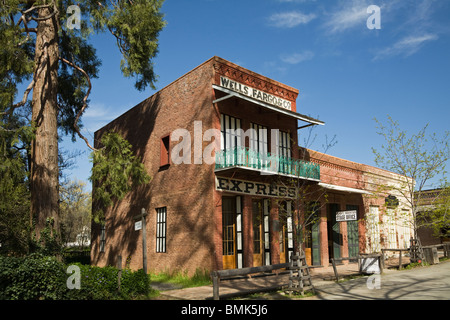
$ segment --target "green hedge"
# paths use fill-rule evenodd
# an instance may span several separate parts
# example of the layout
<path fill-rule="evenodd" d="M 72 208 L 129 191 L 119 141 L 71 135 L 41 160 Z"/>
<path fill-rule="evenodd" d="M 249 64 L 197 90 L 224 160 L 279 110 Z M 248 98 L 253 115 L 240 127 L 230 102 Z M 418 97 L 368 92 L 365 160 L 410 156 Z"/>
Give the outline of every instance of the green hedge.
<path fill-rule="evenodd" d="M 149 296 L 150 292 L 149 277 L 141 270 L 135 272 L 127 269 L 122 271 L 120 291 L 118 289 L 118 269 L 111 267 L 103 268 L 75 263 L 80 269 L 80 289 L 68 289 L 66 280 L 72 275 L 65 273 L 68 266 L 51 257 L 34 254 L 24 258 L 8 257 L 0 257 L 0 300 L 33 300 L 40 299 L 63 300 L 96 300 L 119 299 L 132 299 Z"/>

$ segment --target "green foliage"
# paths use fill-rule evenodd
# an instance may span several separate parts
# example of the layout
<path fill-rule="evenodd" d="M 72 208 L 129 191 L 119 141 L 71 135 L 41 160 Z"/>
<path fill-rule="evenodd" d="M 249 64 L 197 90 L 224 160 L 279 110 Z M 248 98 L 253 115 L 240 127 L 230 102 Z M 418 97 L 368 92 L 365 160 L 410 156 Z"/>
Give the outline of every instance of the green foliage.
<path fill-rule="evenodd" d="M 120 295 L 126 299 L 130 299 L 139 296 L 147 296 L 151 293 L 150 284 L 150 279 L 148 275 L 141 269 L 133 272 L 129 269 L 122 270 L 121 281 L 121 286 Z"/>
<path fill-rule="evenodd" d="M 430 225 L 433 230 L 434 236 L 442 238 L 450 238 L 450 185 L 441 190 L 433 203 L 434 209 L 424 212 L 420 214 L 420 219 L 424 221 L 424 225 Z"/>
<path fill-rule="evenodd" d="M 31 133 L 26 127 L 22 127 L 22 123 L 15 117 L 11 117 L 8 121 L 0 119 L 0 243 L 2 244 L 0 251 L 12 253 L 24 253 L 28 250 L 30 227 L 29 215 L 30 205 L 30 195 L 28 183 L 27 158 L 27 144 L 21 142 L 30 140 Z M 8 131 L 1 128 L 8 128 Z"/>
<path fill-rule="evenodd" d="M 47 256 L 56 256 L 60 257 L 62 255 L 63 249 L 60 235 L 57 230 L 54 229 L 54 222 L 53 218 L 46 218 L 46 226 L 41 230 L 39 240 L 34 235 L 31 240 L 30 252 L 41 254 Z"/>
<path fill-rule="evenodd" d="M 5 300 L 38 300 L 47 299 L 49 300 L 62 299 L 66 290 L 66 286 L 65 279 L 66 275 L 63 265 L 54 258 L 38 254 L 34 254 L 24 258 L 4 257 L 0 255 L 0 299 Z"/>
<path fill-rule="evenodd" d="M 143 270 L 133 271 L 129 269 L 122 270 L 120 286 L 120 292 L 118 283 L 119 275 L 119 269 L 110 266 L 104 267 L 100 267 L 78 264 L 74 264 L 80 267 L 81 275 L 80 289 L 71 289 L 66 292 L 66 298 L 74 300 L 99 300 L 122 299 L 133 299 L 142 296 L 148 296 L 151 291 L 149 283 L 149 276 L 144 273 Z"/>
<path fill-rule="evenodd" d="M 381 146 L 382 151 L 379 151 L 374 148 L 371 149 L 375 155 L 375 161 L 378 166 L 385 169 L 413 179 L 414 186 L 407 191 L 413 192 L 422 189 L 432 179 L 441 174 L 445 177 L 446 171 L 445 172 L 446 163 L 450 158 L 450 146 L 449 144 L 450 132 L 445 132 L 442 137 L 437 137 L 436 134 L 431 134 L 427 137 L 427 132 L 428 125 L 426 125 L 415 134 L 408 135 L 406 131 L 402 130 L 398 122 L 388 116 L 388 125 L 383 125 L 379 120 L 375 119 L 378 125 L 378 134 L 385 139 L 385 144 Z"/>
<path fill-rule="evenodd" d="M 118 276 L 119 270 L 113 267 L 98 267 L 80 264 L 76 264 L 80 269 L 81 276 L 80 289 L 67 289 L 67 279 L 72 275 L 65 273 L 68 266 L 51 257 L 40 254 L 33 254 L 23 258 L 0 256 L 0 300 L 98 300 L 121 299 L 133 299 L 141 297 L 147 297 L 151 292 L 149 284 L 149 276 L 145 274 L 143 270 L 133 271 L 126 269 L 122 271 L 120 291 L 118 289 Z"/>
<path fill-rule="evenodd" d="M 90 192 L 84 192 L 85 183 L 81 181 L 75 180 L 73 181 L 66 181 L 60 184 L 60 211 L 61 233 L 63 243 L 78 241 L 83 247 L 90 237 L 91 211 L 92 208 L 91 197 Z"/>
<path fill-rule="evenodd" d="M 105 267 L 103 268 L 92 266 L 77 264 L 80 267 L 81 277 L 80 289 L 71 289 L 68 293 L 69 299 L 86 300 L 104 300 L 111 299 L 115 296 L 118 289 L 118 284 L 117 280 L 118 270 L 113 267 Z"/>
<path fill-rule="evenodd" d="M 70 135 L 74 141 L 77 134 L 88 142 L 78 129 L 82 127 L 81 116 L 89 105 L 89 94 L 91 90 L 91 78 L 97 78 L 101 62 L 94 47 L 89 43 L 89 38 L 93 33 L 110 32 L 115 38 L 122 57 L 120 68 L 125 77 L 134 77 L 136 81 L 135 85 L 138 90 L 142 90 L 149 86 L 153 88 L 156 80 L 152 60 L 158 52 L 158 36 L 165 24 L 161 11 L 163 0 L 86 0 L 82 1 L 66 0 L 51 1 L 37 0 L 30 1 L 14 0 L 3 0 L 0 9 L 0 184 L 0 242 L 15 251 L 22 253 L 27 251 L 27 240 L 30 234 L 30 222 L 24 220 L 24 212 L 29 211 L 30 201 L 26 167 L 34 156 L 29 149 L 34 124 L 30 123 L 28 108 L 33 107 L 35 116 L 40 113 L 39 104 L 32 105 L 29 95 L 34 89 L 39 90 L 45 99 L 58 99 L 50 103 L 57 106 L 58 133 Z M 57 28 L 55 32 L 46 36 L 48 44 L 57 42 L 59 63 L 50 65 L 46 73 L 41 72 L 44 59 L 36 66 L 35 57 L 46 57 L 45 48 L 36 45 L 36 39 L 41 37 L 39 24 L 48 19 L 55 19 Z M 113 168 L 113 174 L 99 175 L 99 180 L 106 183 L 100 199 L 110 203 L 110 197 L 120 198 L 129 189 L 127 179 Z M 117 165 L 124 167 L 132 182 L 145 181 L 142 168 L 134 161 L 129 153 L 124 152 Z M 67 23 L 73 12 L 67 11 L 70 5 L 78 5 L 81 13 L 81 30 L 68 27 Z M 57 75 L 57 95 L 48 95 L 49 88 L 44 77 L 55 71 Z M 117 160 L 120 155 L 116 154 L 112 155 L 106 150 L 102 150 L 93 158 L 102 166 L 103 160 Z M 32 193 L 41 193 L 35 199 L 48 197 L 50 205 L 56 205 L 52 199 L 57 199 L 37 188 Z M 40 150 L 47 144 L 37 141 L 35 151 L 45 154 L 49 150 Z M 18 88 L 26 80 L 29 84 L 24 92 L 18 92 Z M 47 17 L 36 19 L 44 11 L 51 13 Z M 22 151 L 14 153 L 10 151 L 14 148 Z M 41 88 L 34 88 L 38 83 L 43 84 Z M 57 133 L 49 132 L 50 136 Z"/>
<path fill-rule="evenodd" d="M 120 200 L 135 186 L 149 182 L 150 178 L 146 172 L 144 166 L 138 158 L 133 155 L 130 144 L 117 133 L 106 133 L 101 140 L 102 148 L 92 153 L 91 158 L 94 163 L 90 179 L 94 186 L 93 197 L 96 201 L 95 207 L 93 213 L 94 220 L 99 223 L 103 217 L 105 208 L 111 205 L 114 200 Z"/>
<path fill-rule="evenodd" d="M 0 8 L 0 62 L 0 112 L 12 105 L 17 93 L 17 85 L 24 80 L 29 79 L 33 71 L 33 53 L 34 49 L 30 40 L 22 30 L 12 18 L 16 15 L 21 8 L 16 1 L 8 1 L 8 5 L 1 5 Z"/>
<path fill-rule="evenodd" d="M 421 220 L 418 213 L 422 210 L 420 207 L 423 195 L 424 187 L 437 182 L 432 180 L 441 176 L 441 183 L 445 183 L 446 175 L 446 165 L 450 157 L 450 132 L 446 131 L 441 138 L 434 134 L 427 134 L 428 125 L 426 125 L 416 133 L 409 134 L 401 128 L 398 122 L 389 117 L 386 126 L 376 119 L 378 126 L 378 134 L 384 138 L 385 142 L 380 151 L 372 148 L 377 166 L 404 176 L 403 181 L 398 180 L 397 185 L 379 185 L 379 192 L 384 194 L 395 193 L 401 195 L 406 205 L 411 209 L 412 215 L 412 225 L 415 233 L 414 237 L 417 237 L 417 230 L 420 226 Z"/>
<path fill-rule="evenodd" d="M 96 32 L 108 30 L 115 36 L 118 47 L 123 56 L 120 67 L 123 74 L 127 77 L 136 77 L 135 87 L 141 91 L 149 85 L 154 89 L 154 83 L 156 78 L 151 60 L 158 53 L 158 37 L 159 33 L 165 25 L 165 21 L 163 21 L 163 14 L 159 12 L 164 1 L 158 0 L 116 0 L 111 6 L 111 2 L 106 0 L 91 0 L 86 2 L 91 16 L 91 25 Z"/>
<path fill-rule="evenodd" d="M 157 282 L 169 283 L 179 285 L 185 288 L 208 285 L 212 284 L 209 270 L 197 268 L 195 272 L 192 276 L 188 276 L 186 272 L 178 271 L 180 270 L 169 272 L 164 272 L 156 274 L 157 273 L 151 274 L 151 280 Z"/>
<path fill-rule="evenodd" d="M 118 283 L 119 275 L 119 269 L 110 266 L 104 267 L 100 267 L 78 264 L 74 264 L 80 267 L 81 275 L 80 289 L 71 289 L 66 292 L 66 298 L 73 300 L 100 300 L 123 299 L 133 299 L 142 296 L 147 297 L 150 293 L 149 276 L 144 273 L 143 270 L 133 271 L 129 269 L 122 270 L 120 286 L 120 292 Z"/>

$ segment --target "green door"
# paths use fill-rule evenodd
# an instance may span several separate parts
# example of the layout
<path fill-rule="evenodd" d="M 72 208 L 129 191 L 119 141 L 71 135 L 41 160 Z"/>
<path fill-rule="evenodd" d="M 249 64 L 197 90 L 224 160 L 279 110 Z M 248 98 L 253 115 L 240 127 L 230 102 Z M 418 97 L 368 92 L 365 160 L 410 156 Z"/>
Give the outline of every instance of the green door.
<path fill-rule="evenodd" d="M 358 225 L 358 221 L 347 221 L 347 231 L 348 245 L 348 249 L 349 257 L 354 257 L 356 258 L 359 254 L 359 238 Z M 358 211 L 358 206 L 354 205 L 347 205 L 345 210 L 354 210 Z"/>
<path fill-rule="evenodd" d="M 306 227 L 307 233 L 306 241 L 305 246 L 306 251 L 310 250 L 311 258 L 310 265 L 320 265 L 320 235 L 319 231 L 320 213 L 320 203 L 316 202 L 312 202 L 308 204 L 307 211 L 308 220 L 311 220 L 310 224 Z"/>
<path fill-rule="evenodd" d="M 311 230 L 312 242 L 312 265 L 320 265 L 320 251 L 319 222 L 317 222 L 312 226 Z"/>

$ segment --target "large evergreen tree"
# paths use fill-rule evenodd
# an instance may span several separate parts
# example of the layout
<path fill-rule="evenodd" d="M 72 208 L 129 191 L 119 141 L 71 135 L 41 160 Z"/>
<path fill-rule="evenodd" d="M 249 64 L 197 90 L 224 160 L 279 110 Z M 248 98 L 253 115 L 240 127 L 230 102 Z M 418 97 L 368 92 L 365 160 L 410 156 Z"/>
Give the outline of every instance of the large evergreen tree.
<path fill-rule="evenodd" d="M 41 231 L 50 223 L 55 231 L 59 232 L 58 195 L 58 131 L 85 140 L 89 148 L 97 152 L 80 132 L 82 115 L 88 107 L 91 88 L 91 79 L 98 76 L 100 61 L 93 46 L 88 41 L 91 34 L 108 31 L 116 38 L 118 48 L 123 56 L 120 67 L 124 76 L 136 78 L 135 88 L 142 90 L 149 86 L 154 88 L 155 77 L 152 61 L 158 51 L 158 36 L 165 24 L 161 11 L 162 0 L 87 0 L 75 2 L 71 0 L 0 0 L 1 9 L 0 42 L 0 71 L 1 75 L 0 92 L 0 130 L 14 134 L 19 129 L 8 126 L 17 111 L 27 105 L 31 106 L 31 124 L 32 132 L 30 165 L 31 171 L 29 179 L 31 191 L 31 218 L 35 226 L 36 236 L 39 240 Z M 25 81 L 30 81 L 25 91 L 18 94 L 18 86 Z M 147 174 L 142 170 L 140 179 Z M 133 157 L 129 163 L 136 161 Z"/>

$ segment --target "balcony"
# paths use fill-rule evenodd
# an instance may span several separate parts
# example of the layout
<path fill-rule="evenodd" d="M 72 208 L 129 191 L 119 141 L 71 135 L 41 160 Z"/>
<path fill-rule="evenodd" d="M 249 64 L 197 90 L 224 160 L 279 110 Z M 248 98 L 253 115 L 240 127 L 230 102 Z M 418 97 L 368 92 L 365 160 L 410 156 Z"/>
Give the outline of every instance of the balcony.
<path fill-rule="evenodd" d="M 258 171 L 262 174 L 274 175 L 274 174 L 306 179 L 320 181 L 320 166 L 314 163 L 298 159 L 295 159 L 277 155 L 271 155 L 270 153 L 264 154 L 255 151 L 244 147 L 237 147 L 225 150 L 217 151 L 215 157 L 215 171 L 224 170 L 230 168 L 241 168 Z"/>

